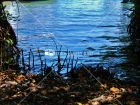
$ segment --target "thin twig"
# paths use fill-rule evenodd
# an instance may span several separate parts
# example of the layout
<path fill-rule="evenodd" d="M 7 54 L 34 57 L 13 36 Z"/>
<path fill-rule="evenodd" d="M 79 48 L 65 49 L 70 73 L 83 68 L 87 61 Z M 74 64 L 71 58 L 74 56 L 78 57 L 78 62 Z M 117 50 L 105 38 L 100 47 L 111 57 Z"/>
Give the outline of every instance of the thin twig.
<path fill-rule="evenodd" d="M 63 68 L 67 59 L 68 55 L 68 49 L 67 52 L 66 56 L 64 60 L 61 68 Z"/>
<path fill-rule="evenodd" d="M 29 54 L 29 63 L 28 70 L 30 70 L 30 51 Z"/>

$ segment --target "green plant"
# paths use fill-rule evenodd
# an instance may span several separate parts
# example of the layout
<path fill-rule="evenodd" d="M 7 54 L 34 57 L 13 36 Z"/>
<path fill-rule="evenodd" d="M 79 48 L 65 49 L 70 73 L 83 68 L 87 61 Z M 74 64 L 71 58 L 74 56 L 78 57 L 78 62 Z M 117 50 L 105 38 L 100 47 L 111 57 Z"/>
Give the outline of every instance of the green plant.
<path fill-rule="evenodd" d="M 19 51 L 17 47 L 16 46 L 17 42 L 16 40 L 16 36 L 14 31 L 12 27 L 9 23 L 8 20 L 15 19 L 19 18 L 17 17 L 15 17 L 6 10 L 5 11 L 6 5 L 4 7 L 2 1 L 0 1 L 0 58 L 1 56 L 0 63 L 1 65 L 6 65 L 4 64 L 8 65 L 9 68 L 10 66 L 10 65 L 16 62 L 17 64 L 17 58 L 19 54 Z M 5 69 L 5 67 L 3 66 L 4 68 L 2 69 Z"/>

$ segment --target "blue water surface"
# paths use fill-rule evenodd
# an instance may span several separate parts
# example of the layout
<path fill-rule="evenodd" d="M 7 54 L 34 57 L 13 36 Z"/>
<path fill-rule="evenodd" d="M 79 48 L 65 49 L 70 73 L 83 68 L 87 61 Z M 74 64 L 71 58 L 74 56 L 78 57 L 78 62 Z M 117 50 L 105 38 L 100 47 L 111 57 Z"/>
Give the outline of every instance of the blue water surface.
<path fill-rule="evenodd" d="M 39 48 L 41 52 L 43 62 L 46 59 L 47 64 L 50 65 L 55 61 L 57 61 L 57 55 L 55 52 L 53 56 L 44 55 L 46 50 L 50 49 L 56 52 L 56 44 L 59 50 L 62 45 L 61 51 L 62 49 L 61 58 L 63 61 L 66 56 L 66 50 L 73 51 L 75 59 L 78 57 L 79 63 L 90 64 L 100 64 L 106 66 L 112 66 L 125 60 L 125 54 L 123 57 L 119 52 L 120 47 L 128 44 L 120 41 L 121 36 L 128 36 L 126 29 L 128 24 L 130 20 L 128 16 L 131 12 L 127 8 L 131 8 L 132 4 L 128 3 L 129 4 L 122 4 L 120 0 L 45 0 L 43 1 L 22 2 L 18 2 L 18 7 L 15 1 L 6 6 L 10 13 L 16 16 L 19 16 L 18 21 L 10 21 L 17 35 L 18 39 L 18 47 L 24 50 L 24 54 L 26 58 L 26 62 L 28 62 L 28 54 L 31 48 L 34 53 L 38 58 L 38 56 L 36 53 Z M 113 53 L 115 55 L 121 55 L 120 57 L 113 56 L 109 56 L 105 57 L 109 52 Z M 39 58 L 35 59 L 36 64 L 40 64 Z M 33 71 L 38 73 L 38 69 Z"/>

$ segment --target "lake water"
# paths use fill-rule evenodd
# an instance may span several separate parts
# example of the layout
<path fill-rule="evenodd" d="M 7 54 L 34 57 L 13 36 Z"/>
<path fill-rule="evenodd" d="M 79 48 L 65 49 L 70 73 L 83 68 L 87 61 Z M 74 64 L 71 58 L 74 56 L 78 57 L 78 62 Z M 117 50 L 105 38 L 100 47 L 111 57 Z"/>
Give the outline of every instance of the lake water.
<path fill-rule="evenodd" d="M 124 54 L 120 53 L 121 47 L 126 45 L 129 43 L 119 40 L 124 36 L 128 36 L 126 31 L 126 27 L 129 23 L 130 19 L 129 20 L 128 16 L 131 12 L 127 9 L 133 5 L 129 3 L 127 4 L 122 4 L 120 0 L 49 0 L 43 1 L 21 2 L 18 3 L 18 8 L 15 2 L 8 4 L 7 9 L 11 13 L 15 16 L 19 15 L 18 21 L 10 21 L 14 29 L 17 34 L 18 40 L 18 47 L 24 50 L 24 54 L 28 63 L 28 54 L 31 48 L 34 54 L 38 49 L 40 50 L 43 62 L 46 58 L 47 65 L 50 65 L 56 61 L 57 61 L 56 44 L 59 50 L 62 44 L 61 53 L 61 58 L 63 61 L 66 56 L 67 49 L 73 52 L 75 59 L 78 57 L 79 61 L 78 63 L 91 64 L 95 64 L 93 65 L 99 64 L 105 67 L 110 67 L 111 70 L 120 70 L 122 69 L 114 65 L 119 64 L 125 61 L 126 57 Z M 49 49 L 55 52 L 53 56 L 47 55 L 48 48 Z M 35 58 L 35 63 L 40 65 L 40 60 L 37 58 Z M 38 69 L 34 69 L 33 73 L 34 72 L 38 72 Z M 38 57 L 38 54 L 35 55 Z"/>

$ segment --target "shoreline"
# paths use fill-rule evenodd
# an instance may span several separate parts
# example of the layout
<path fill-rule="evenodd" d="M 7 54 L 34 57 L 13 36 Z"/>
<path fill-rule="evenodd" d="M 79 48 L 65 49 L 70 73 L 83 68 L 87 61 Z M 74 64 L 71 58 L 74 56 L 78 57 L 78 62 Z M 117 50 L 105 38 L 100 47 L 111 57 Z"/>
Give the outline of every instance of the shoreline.
<path fill-rule="evenodd" d="M 2 2 L 4 6 L 8 4 L 10 4 L 11 1 L 4 1 Z"/>

